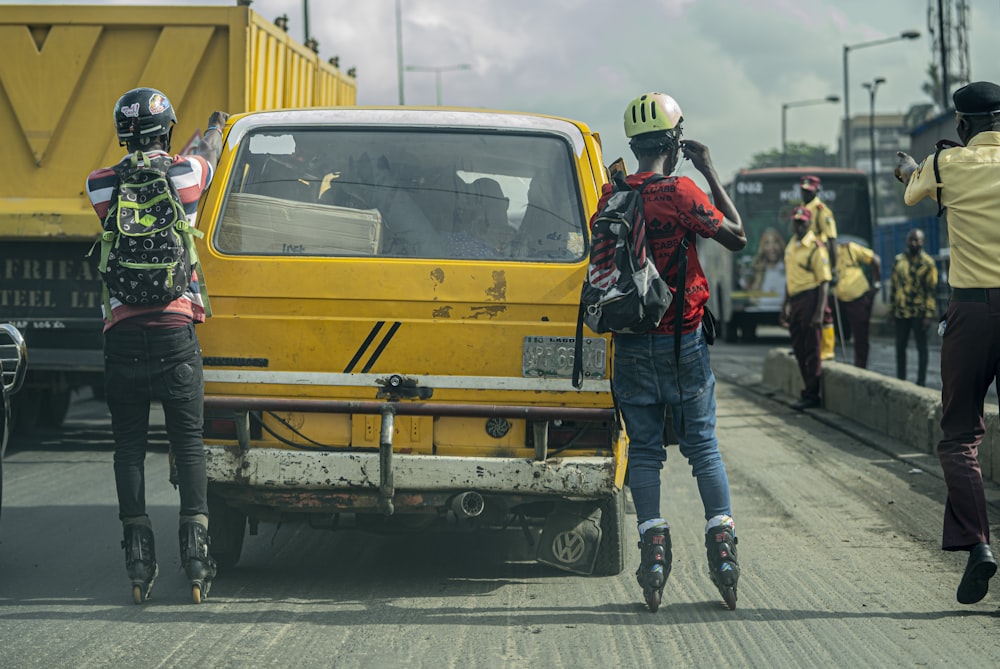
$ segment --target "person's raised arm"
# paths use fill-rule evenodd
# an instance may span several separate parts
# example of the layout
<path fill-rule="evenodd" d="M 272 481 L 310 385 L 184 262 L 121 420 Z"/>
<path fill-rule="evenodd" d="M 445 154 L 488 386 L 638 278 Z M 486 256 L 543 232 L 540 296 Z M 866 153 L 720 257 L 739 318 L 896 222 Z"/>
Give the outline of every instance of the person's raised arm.
<path fill-rule="evenodd" d="M 747 239 L 740 215 L 723 186 L 716 172 L 707 146 L 694 140 L 685 140 L 680 143 L 683 154 L 707 181 L 712 194 L 714 205 L 724 217 L 722 224 L 714 239 L 730 251 L 741 251 L 746 245 Z"/>
<path fill-rule="evenodd" d="M 206 129 L 202 136 L 201 140 L 193 150 L 191 154 L 201 156 L 212 166 L 216 165 L 221 153 L 223 128 L 229 115 L 228 113 L 221 111 L 215 111 L 210 115 Z"/>

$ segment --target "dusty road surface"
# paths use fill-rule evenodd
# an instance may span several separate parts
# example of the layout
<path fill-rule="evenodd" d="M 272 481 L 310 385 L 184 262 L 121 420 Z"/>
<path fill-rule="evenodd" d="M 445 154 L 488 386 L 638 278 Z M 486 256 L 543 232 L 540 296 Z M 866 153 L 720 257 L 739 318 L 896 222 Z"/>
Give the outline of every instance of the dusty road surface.
<path fill-rule="evenodd" d="M 954 595 L 965 557 L 938 550 L 944 491 L 934 463 L 884 443 L 881 451 L 817 418 L 725 381 L 718 389 L 720 435 L 732 485 L 743 570 L 737 611 L 726 610 L 705 572 L 702 513 L 687 465 L 673 446 L 664 475 L 663 509 L 672 525 L 675 564 L 658 614 L 646 611 L 630 568 L 618 577 L 590 578 L 567 574 L 527 561 L 505 561 L 519 552 L 486 537 L 381 536 L 262 524 L 258 536 L 249 537 L 240 566 L 218 578 L 205 604 L 191 605 L 176 550 L 176 494 L 168 482 L 162 441 L 148 457 L 148 493 L 162 570 L 149 603 L 133 606 L 119 542 L 106 411 L 95 401 L 76 406 L 67 431 L 17 443 L 6 459 L 0 539 L 0 663 L 5 669 L 66 667 L 639 667 L 1000 667 L 1000 580 L 981 604 L 958 606 Z M 718 348 L 719 366 L 731 370 L 738 364 Z"/>

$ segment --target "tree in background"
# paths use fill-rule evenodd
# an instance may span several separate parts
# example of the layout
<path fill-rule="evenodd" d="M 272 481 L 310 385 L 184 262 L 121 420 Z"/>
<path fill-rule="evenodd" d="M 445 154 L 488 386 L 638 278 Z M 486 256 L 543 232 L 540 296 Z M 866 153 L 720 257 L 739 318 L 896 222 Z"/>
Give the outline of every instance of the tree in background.
<path fill-rule="evenodd" d="M 834 167 L 839 164 L 838 155 L 830 152 L 826 146 L 822 145 L 799 142 L 789 142 L 786 147 L 786 151 L 783 156 L 781 149 L 775 149 L 754 154 L 751 159 L 750 169 L 776 167 L 815 166 L 822 167 L 826 166 Z"/>

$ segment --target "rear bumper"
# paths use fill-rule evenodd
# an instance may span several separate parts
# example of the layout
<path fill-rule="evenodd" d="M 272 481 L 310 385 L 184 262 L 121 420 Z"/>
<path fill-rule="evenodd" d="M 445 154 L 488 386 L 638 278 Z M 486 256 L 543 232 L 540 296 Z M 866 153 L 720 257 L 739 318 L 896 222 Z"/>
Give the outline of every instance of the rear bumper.
<path fill-rule="evenodd" d="M 452 493 L 471 490 L 486 494 L 510 494 L 586 500 L 606 498 L 615 490 L 615 463 L 613 457 L 566 457 L 540 461 L 524 458 L 449 457 L 429 455 L 393 454 L 391 467 L 395 493 L 432 492 Z M 252 448 L 242 453 L 238 447 L 206 446 L 208 482 L 240 489 L 242 498 L 252 497 L 257 490 L 262 499 L 273 493 L 297 491 L 380 491 L 381 473 L 379 452 L 313 452 L 297 450 Z"/>

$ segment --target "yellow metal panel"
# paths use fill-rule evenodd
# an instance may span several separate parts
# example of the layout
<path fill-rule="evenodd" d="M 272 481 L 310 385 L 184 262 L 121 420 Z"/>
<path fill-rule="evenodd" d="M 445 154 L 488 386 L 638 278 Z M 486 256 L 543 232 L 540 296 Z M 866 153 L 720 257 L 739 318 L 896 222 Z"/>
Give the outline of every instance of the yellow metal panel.
<path fill-rule="evenodd" d="M 511 420 L 509 430 L 506 435 L 500 438 L 496 438 L 489 435 L 486 430 L 487 418 L 466 418 L 442 417 L 435 422 L 435 442 L 439 449 L 449 449 L 467 447 L 477 447 L 481 451 L 483 446 L 505 449 L 511 449 L 525 444 L 525 420 Z"/>
<path fill-rule="evenodd" d="M 26 25 L 0 25 L 0 42 L 3 46 L 4 56 L 0 60 L 0 79 L 23 136 L 28 141 L 36 166 L 42 164 L 50 140 L 56 132 L 58 124 L 68 109 L 74 109 L 76 105 L 70 105 L 76 85 L 101 32 L 99 26 L 55 26 L 48 33 L 42 43 L 37 43 Z"/>
<path fill-rule="evenodd" d="M 4 159 L 0 174 L 0 234 L 5 238 L 41 237 L 90 238 L 97 232 L 97 222 L 84 195 L 84 181 L 90 170 L 116 162 L 123 153 L 115 137 L 111 114 L 115 100 L 127 89 L 149 85 L 164 91 L 176 108 L 179 122 L 174 131 L 172 151 L 179 152 L 201 132 L 211 112 L 220 109 L 233 113 L 252 110 L 337 103 L 317 91 L 319 72 L 344 76 L 261 16 L 244 7 L 115 6 L 51 5 L 4 5 L 0 7 L 0 42 L 5 52 L 0 61 L 0 137 L 4 137 Z M 289 54 L 296 55 L 295 72 L 289 72 Z"/>
<path fill-rule="evenodd" d="M 393 453 L 421 454 L 430 454 L 434 451 L 432 442 L 434 418 L 426 416 L 404 416 L 397 415 L 394 418 Z M 378 448 L 381 438 L 381 420 L 379 416 L 356 415 L 353 421 L 352 443 L 353 447 Z"/>
<path fill-rule="evenodd" d="M 351 437 L 351 419 L 349 415 L 332 414 L 274 412 L 263 413 L 264 426 L 283 439 L 306 448 L 323 446 L 336 447 L 349 446 Z M 264 439 L 277 439 L 274 435 L 266 435 Z"/>

